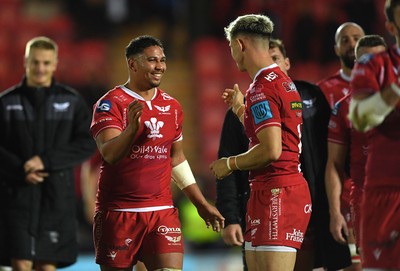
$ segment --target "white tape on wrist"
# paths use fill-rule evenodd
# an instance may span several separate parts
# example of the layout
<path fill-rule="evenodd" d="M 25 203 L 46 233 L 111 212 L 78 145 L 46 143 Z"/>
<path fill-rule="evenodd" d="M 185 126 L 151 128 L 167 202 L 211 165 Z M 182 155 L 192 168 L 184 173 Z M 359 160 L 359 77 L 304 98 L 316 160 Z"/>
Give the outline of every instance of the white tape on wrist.
<path fill-rule="evenodd" d="M 400 88 L 396 83 L 392 83 L 390 86 L 391 88 L 397 95 L 398 96 L 400 97 Z"/>
<path fill-rule="evenodd" d="M 349 118 L 357 130 L 365 132 L 379 125 L 384 121 L 386 117 L 393 109 L 393 107 L 389 106 L 383 99 L 380 92 L 378 92 L 363 100 L 357 100 L 351 99 L 349 110 Z"/>
<path fill-rule="evenodd" d="M 181 190 L 190 185 L 196 183 L 194 176 L 188 163 L 186 159 L 185 161 L 178 165 L 172 168 L 172 173 L 171 173 L 173 181 L 174 181 Z"/>

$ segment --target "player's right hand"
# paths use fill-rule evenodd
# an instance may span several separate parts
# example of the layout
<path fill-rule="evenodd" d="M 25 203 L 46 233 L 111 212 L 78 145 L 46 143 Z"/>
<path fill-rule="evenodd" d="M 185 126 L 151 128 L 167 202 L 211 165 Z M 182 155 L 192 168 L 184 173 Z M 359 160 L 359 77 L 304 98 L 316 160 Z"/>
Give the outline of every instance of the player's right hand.
<path fill-rule="evenodd" d="M 235 84 L 233 88 L 234 89 L 228 89 L 230 88 L 225 89 L 222 95 L 222 97 L 225 103 L 234 108 L 235 107 L 242 105 L 244 101 L 244 96 L 240 90 L 238 84 Z"/>
<path fill-rule="evenodd" d="M 347 238 L 349 234 L 349 232 L 346 221 L 342 214 L 337 214 L 335 215 L 331 215 L 330 218 L 330 231 L 334 239 L 338 242 L 342 244 L 347 244 Z"/>

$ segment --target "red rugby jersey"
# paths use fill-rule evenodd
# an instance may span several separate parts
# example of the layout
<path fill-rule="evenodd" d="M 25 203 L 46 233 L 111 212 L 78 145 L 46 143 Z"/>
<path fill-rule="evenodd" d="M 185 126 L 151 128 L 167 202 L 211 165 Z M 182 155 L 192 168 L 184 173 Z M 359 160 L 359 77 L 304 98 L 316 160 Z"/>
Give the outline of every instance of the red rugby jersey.
<path fill-rule="evenodd" d="M 365 165 L 367 157 L 367 150 L 368 148 L 366 135 L 353 129 L 348 118 L 349 107 L 351 92 L 337 102 L 334 108 L 333 108 L 328 127 L 328 141 L 334 143 L 348 146 L 350 153 L 350 175 L 354 184 L 359 188 L 362 188 L 365 174 Z"/>
<path fill-rule="evenodd" d="M 279 126 L 282 130 L 282 153 L 279 159 L 268 166 L 264 168 L 250 171 L 249 182 L 260 181 L 267 181 L 279 177 L 283 177 L 295 174 L 300 174 L 299 157 L 301 150 L 302 110 L 302 102 L 296 87 L 290 78 L 285 74 L 281 70 L 276 64 L 274 64 L 261 70 L 256 76 L 246 93 L 246 104 L 245 108 L 244 121 L 246 133 L 249 139 L 249 149 L 260 142 L 256 135 L 261 129 L 272 126 Z M 290 185 L 290 178 L 287 179 Z"/>
<path fill-rule="evenodd" d="M 171 147 L 174 142 L 182 139 L 182 130 L 183 114 L 181 106 L 178 101 L 161 90 L 156 88 L 155 94 L 151 101 L 145 101 L 142 97 L 123 86 L 117 86 L 102 97 L 95 105 L 91 127 L 91 132 L 95 138 L 103 129 L 112 128 L 123 130 L 128 126 L 128 105 L 136 99 L 143 103 L 144 107 L 141 119 L 141 125 L 137 135 L 133 142 L 129 154 L 116 165 L 110 165 L 104 161 L 102 163 L 97 196 L 97 209 L 134 208 L 168 205 L 173 205 L 170 188 L 171 176 L 171 164 L 170 153 Z"/>
<path fill-rule="evenodd" d="M 339 71 L 332 75 L 318 82 L 317 84 L 320 88 L 324 94 L 331 108 L 333 108 L 336 102 L 338 101 L 350 92 L 350 77 L 346 76 L 342 70 L 339 70 Z"/>
<path fill-rule="evenodd" d="M 367 160 L 365 185 L 366 187 L 387 186 L 400 186 L 400 168 L 399 164 L 400 144 L 400 106 L 398 105 L 386 118 L 383 123 L 368 132 L 368 156 Z M 392 47 L 385 52 L 373 55 L 366 55 L 360 59 L 353 70 L 351 85 L 353 94 L 373 94 L 388 86 L 392 83 L 398 81 L 398 72 L 400 61 L 400 55 L 398 47 Z"/>

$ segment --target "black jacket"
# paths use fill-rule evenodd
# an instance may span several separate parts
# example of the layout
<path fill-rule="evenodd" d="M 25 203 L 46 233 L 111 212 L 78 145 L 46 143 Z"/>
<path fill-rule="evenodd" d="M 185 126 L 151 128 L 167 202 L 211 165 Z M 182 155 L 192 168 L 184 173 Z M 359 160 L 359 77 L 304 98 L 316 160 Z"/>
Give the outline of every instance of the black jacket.
<path fill-rule="evenodd" d="M 95 143 L 89 132 L 91 117 L 89 108 L 81 95 L 71 88 L 53 81 L 51 86 L 47 88 L 31 88 L 26 85 L 26 78 L 21 83 L 7 90 L 0 94 L 0 201 L 9 229 L 19 228 L 26 231 L 33 236 L 37 236 L 41 231 L 50 229 L 56 231 L 75 231 L 75 193 L 73 168 L 93 154 L 95 149 Z M 44 171 L 50 173 L 43 183 L 36 185 L 28 184 L 25 180 L 23 166 L 26 161 L 35 155 L 39 155 L 45 166 Z"/>

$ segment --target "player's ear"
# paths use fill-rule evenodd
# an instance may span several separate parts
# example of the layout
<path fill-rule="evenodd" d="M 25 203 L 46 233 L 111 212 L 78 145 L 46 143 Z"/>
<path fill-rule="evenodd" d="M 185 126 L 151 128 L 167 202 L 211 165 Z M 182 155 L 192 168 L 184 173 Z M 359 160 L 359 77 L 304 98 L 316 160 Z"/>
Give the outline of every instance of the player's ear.
<path fill-rule="evenodd" d="M 132 59 L 131 57 L 127 59 L 128 68 L 131 70 L 136 71 L 137 71 L 137 62 L 133 57 Z"/>
<path fill-rule="evenodd" d="M 400 33 L 398 33 L 398 29 L 395 24 L 395 23 L 390 21 L 386 21 L 385 24 L 385 26 L 387 30 L 391 35 L 396 36 Z"/>
<path fill-rule="evenodd" d="M 243 40 L 244 39 L 238 38 L 234 40 L 236 41 L 234 42 L 237 42 L 241 52 L 243 52 L 245 48 L 245 44 Z"/>

